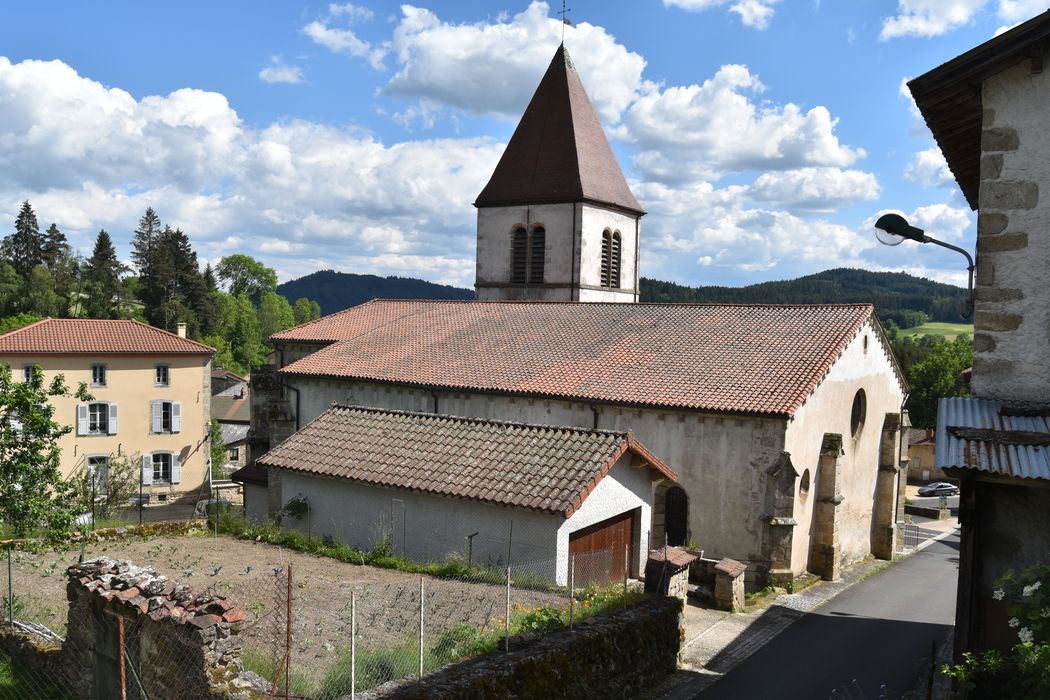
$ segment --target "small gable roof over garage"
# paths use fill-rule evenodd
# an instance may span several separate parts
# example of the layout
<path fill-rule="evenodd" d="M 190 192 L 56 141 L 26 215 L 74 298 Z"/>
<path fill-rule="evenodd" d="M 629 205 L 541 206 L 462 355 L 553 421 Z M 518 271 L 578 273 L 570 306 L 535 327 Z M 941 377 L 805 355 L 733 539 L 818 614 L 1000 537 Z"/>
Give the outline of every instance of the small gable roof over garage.
<path fill-rule="evenodd" d="M 258 465 L 414 491 L 570 516 L 622 456 L 629 451 L 636 458 L 631 464 L 650 470 L 652 478 L 677 481 L 676 475 L 627 432 L 546 426 L 336 405 L 258 460 Z"/>

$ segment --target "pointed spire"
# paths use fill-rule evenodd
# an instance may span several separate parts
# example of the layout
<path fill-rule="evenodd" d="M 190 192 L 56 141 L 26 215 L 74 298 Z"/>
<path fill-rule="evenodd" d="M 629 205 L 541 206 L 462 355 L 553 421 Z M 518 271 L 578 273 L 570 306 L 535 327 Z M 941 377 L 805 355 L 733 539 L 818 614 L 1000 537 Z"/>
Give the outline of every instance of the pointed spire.
<path fill-rule="evenodd" d="M 558 48 L 488 183 L 475 202 L 475 207 L 483 207 L 588 201 L 607 205 L 636 214 L 644 213 L 631 191 L 613 153 L 602 127 L 563 43 Z"/>

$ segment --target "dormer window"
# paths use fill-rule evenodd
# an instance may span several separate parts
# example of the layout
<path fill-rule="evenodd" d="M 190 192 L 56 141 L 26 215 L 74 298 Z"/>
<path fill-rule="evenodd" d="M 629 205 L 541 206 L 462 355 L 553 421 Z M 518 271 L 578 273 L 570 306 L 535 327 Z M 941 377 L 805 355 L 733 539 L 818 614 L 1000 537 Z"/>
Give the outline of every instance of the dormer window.
<path fill-rule="evenodd" d="M 545 229 L 541 226 L 536 226 L 530 234 L 524 227 L 517 227 L 512 234 L 511 250 L 512 254 L 511 269 L 511 282 L 515 284 L 539 284 L 543 282 L 545 261 Z"/>
<path fill-rule="evenodd" d="M 619 231 L 611 231 L 607 228 L 603 233 L 602 243 L 600 276 L 601 286 L 618 289 L 621 285 L 621 235 Z"/>

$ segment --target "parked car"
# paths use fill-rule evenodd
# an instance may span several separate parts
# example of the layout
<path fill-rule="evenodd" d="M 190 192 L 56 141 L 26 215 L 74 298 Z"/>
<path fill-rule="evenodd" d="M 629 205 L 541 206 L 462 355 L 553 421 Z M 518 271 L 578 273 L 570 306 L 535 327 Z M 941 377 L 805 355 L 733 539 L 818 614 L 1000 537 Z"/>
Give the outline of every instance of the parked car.
<path fill-rule="evenodd" d="M 958 495 L 960 491 L 959 487 L 947 482 L 933 482 L 918 489 L 918 495 L 923 496 L 949 496 Z"/>

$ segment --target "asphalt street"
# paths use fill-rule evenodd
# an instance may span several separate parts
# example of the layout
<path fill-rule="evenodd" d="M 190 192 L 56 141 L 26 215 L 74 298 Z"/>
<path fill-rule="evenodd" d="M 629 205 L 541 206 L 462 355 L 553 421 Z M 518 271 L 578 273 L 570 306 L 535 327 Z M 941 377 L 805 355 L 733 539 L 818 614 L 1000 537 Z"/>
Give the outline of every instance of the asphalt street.
<path fill-rule="evenodd" d="M 943 645 L 953 625 L 958 567 L 958 536 L 954 534 L 864 580 L 798 620 L 701 694 L 704 700 L 776 697 L 780 700 L 834 698 L 894 698 L 914 689 L 925 689 L 932 642 Z"/>

